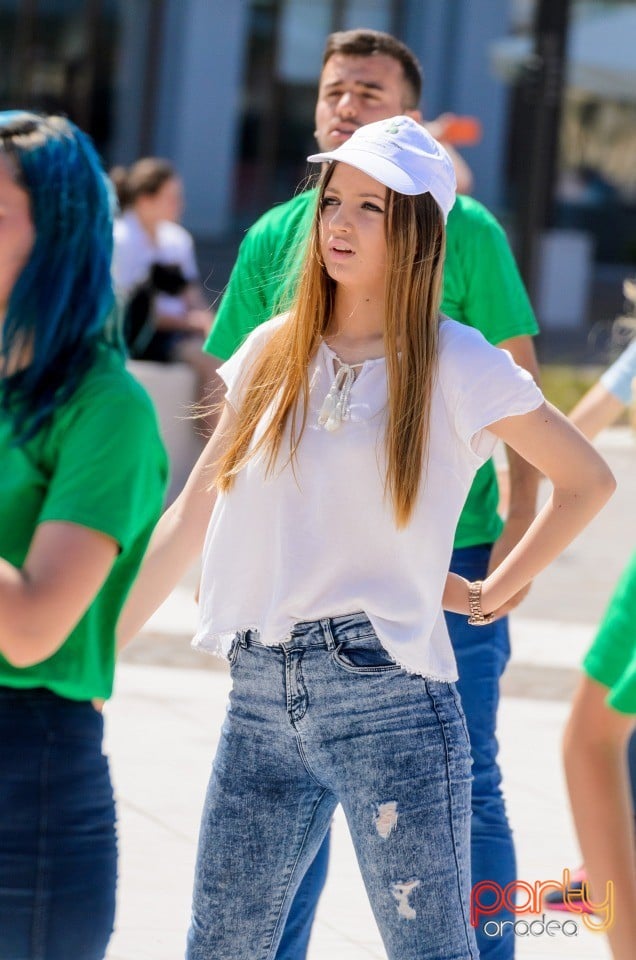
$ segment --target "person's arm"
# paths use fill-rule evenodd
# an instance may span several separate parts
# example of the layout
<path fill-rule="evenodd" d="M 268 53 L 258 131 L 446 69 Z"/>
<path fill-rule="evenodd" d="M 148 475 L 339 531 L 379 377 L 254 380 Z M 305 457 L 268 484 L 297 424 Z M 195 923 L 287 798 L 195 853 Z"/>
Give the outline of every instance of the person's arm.
<path fill-rule="evenodd" d="M 424 124 L 431 134 L 443 144 L 452 161 L 455 172 L 458 194 L 469 194 L 473 192 L 474 178 L 471 168 L 455 147 L 462 144 L 472 146 L 479 142 L 481 138 L 481 126 L 475 117 L 460 117 L 451 113 L 443 113 L 433 120 Z"/>
<path fill-rule="evenodd" d="M 177 268 L 184 284 L 178 293 L 170 296 L 164 295 L 169 291 L 158 282 L 153 305 L 155 326 L 160 330 L 208 335 L 212 324 L 213 315 L 205 296 L 201 282 L 196 257 L 194 241 L 190 233 L 178 224 L 163 224 L 159 234 L 159 246 L 170 244 L 165 248 L 168 259 L 174 258 L 168 269 Z M 156 266 L 160 269 L 165 265 L 160 262 Z"/>
<path fill-rule="evenodd" d="M 523 415 L 508 417 L 490 425 L 488 429 L 526 459 L 554 485 L 551 496 L 518 543 L 495 570 L 489 573 L 482 586 L 482 608 L 485 613 L 493 612 L 503 616 L 520 591 L 567 547 L 603 506 L 615 489 L 615 480 L 606 463 L 581 434 L 550 404 L 544 403 L 535 410 Z M 467 582 L 456 575 L 449 574 L 443 602 L 446 609 L 463 614 L 468 614 Z"/>
<path fill-rule="evenodd" d="M 636 339 L 634 339 L 596 384 L 587 392 L 570 413 L 570 419 L 581 431 L 586 436 L 591 439 L 602 429 L 610 425 L 631 402 L 633 394 L 633 385 L 636 378 Z"/>
<path fill-rule="evenodd" d="M 42 467 L 49 477 L 24 561 L 17 566 L 0 559 L 0 651 L 16 667 L 27 667 L 50 657 L 64 644 L 94 600 L 109 575 L 120 551 L 129 550 L 147 536 L 160 510 L 167 476 L 167 459 L 159 437 L 155 413 L 146 394 L 123 369 L 120 359 L 109 360 L 105 353 L 88 372 L 68 402 L 57 411 L 39 449 Z"/>
<path fill-rule="evenodd" d="M 508 464 L 509 478 L 509 502 L 503 531 L 493 546 L 489 564 L 488 572 L 492 572 L 508 554 L 523 536 L 535 517 L 539 478 L 537 470 L 511 447 L 506 445 L 505 449 Z M 508 351 L 518 365 L 529 372 L 539 385 L 539 368 L 531 336 L 520 336 L 501 341 L 497 346 Z M 529 583 L 515 599 L 510 609 L 517 605 L 527 594 L 530 588 Z"/>
<path fill-rule="evenodd" d="M 201 553 L 216 494 L 213 484 L 214 469 L 225 449 L 227 435 L 236 415 L 232 407 L 226 403 L 218 425 L 193 469 L 182 492 L 160 519 L 153 535 L 140 572 L 133 586 L 118 622 L 117 631 L 117 645 L 120 650 L 134 638 L 142 626 L 167 597 Z"/>
<path fill-rule="evenodd" d="M 74 523 L 46 522 L 37 526 L 26 560 L 21 568 L 17 568 L 4 559 L 0 559 L 0 652 L 15 667 L 28 667 L 53 655 L 61 646 L 88 608 L 106 579 L 118 552 L 118 545 L 113 538 Z"/>
<path fill-rule="evenodd" d="M 569 418 L 588 439 L 592 439 L 603 429 L 613 423 L 625 408 L 623 402 L 606 388 L 602 382 L 598 382 L 586 393 L 569 414 Z"/>
<path fill-rule="evenodd" d="M 528 371 L 538 383 L 539 373 L 532 337 L 539 331 L 536 320 L 505 233 L 495 218 L 480 204 L 470 198 L 458 198 L 457 210 L 450 213 L 448 234 L 449 255 L 454 277 L 459 277 L 457 298 L 460 318 L 483 334 L 490 343 L 510 352 L 516 363 Z M 517 457 L 513 451 L 507 451 L 510 468 L 510 507 L 502 533 L 494 545 L 489 566 L 491 571 L 500 563 L 524 533 L 535 515 L 538 477 L 532 467 Z M 453 315 L 453 302 L 449 306 L 449 314 Z"/>
<path fill-rule="evenodd" d="M 157 330 L 168 332 L 194 333 L 205 336 L 209 334 L 213 319 L 212 312 L 206 304 L 203 292 L 198 282 L 190 282 L 178 296 L 167 298 L 161 295 L 155 298 L 153 313 L 153 321 Z"/>

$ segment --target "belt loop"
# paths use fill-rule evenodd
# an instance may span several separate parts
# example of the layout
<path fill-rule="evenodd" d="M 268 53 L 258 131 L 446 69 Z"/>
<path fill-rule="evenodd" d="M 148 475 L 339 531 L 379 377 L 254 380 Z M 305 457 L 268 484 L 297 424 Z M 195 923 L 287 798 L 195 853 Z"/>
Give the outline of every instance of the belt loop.
<path fill-rule="evenodd" d="M 239 630 L 238 633 L 238 641 L 239 645 L 245 649 L 247 649 L 248 645 L 248 641 L 247 637 L 248 631 L 246 630 Z"/>
<path fill-rule="evenodd" d="M 331 651 L 335 649 L 336 643 L 332 630 L 331 620 L 327 618 L 320 620 L 320 623 L 328 650 Z"/>

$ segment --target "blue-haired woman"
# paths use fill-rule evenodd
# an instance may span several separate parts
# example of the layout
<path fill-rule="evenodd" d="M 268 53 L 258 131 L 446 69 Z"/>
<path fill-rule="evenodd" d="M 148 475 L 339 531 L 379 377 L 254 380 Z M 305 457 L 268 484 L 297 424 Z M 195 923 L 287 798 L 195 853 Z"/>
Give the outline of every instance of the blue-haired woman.
<path fill-rule="evenodd" d="M 96 705 L 110 695 L 113 681 L 115 625 L 161 507 L 166 477 L 166 461 L 151 402 L 125 369 L 111 283 L 112 205 L 108 184 L 90 140 L 67 119 L 12 111 L 0 113 L 0 746 L 0 956 L 5 960 L 59 959 L 92 960 L 103 957 L 113 927 L 117 856 L 113 797 L 107 761 L 102 752 L 102 717 Z"/>

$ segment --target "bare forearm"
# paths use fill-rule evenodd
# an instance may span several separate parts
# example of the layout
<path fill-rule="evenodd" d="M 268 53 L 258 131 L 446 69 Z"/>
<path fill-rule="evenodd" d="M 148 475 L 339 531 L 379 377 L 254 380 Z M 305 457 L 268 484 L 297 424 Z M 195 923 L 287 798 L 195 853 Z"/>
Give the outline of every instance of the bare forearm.
<path fill-rule="evenodd" d="M 554 490 L 550 499 L 529 526 L 525 533 L 496 568 L 483 582 L 481 597 L 481 605 L 484 612 L 495 612 L 508 609 L 509 601 L 525 589 L 527 585 L 567 547 L 599 511 L 611 495 L 616 485 L 608 470 L 599 480 L 592 491 L 584 495 L 578 490 Z M 442 602 L 443 608 L 451 612 L 467 615 L 469 611 L 468 600 L 468 580 L 449 572 L 446 582 Z"/>
<path fill-rule="evenodd" d="M 0 560 L 0 651 L 15 667 L 26 667 L 50 657 L 64 642 L 81 618 L 106 578 L 116 556 L 117 546 L 109 537 L 75 524 L 48 521 L 37 528 L 24 565 L 18 569 L 4 559 Z"/>
<path fill-rule="evenodd" d="M 179 501 L 175 501 L 159 521 L 149 545 L 141 570 L 131 590 L 117 625 L 117 648 L 121 649 L 133 640 L 145 623 L 169 595 L 201 553 L 206 526 L 202 524 L 200 537 L 194 536 L 191 530 L 182 524 Z"/>
<path fill-rule="evenodd" d="M 155 313 L 155 325 L 158 330 L 165 332 L 198 333 L 206 332 L 211 323 L 211 316 L 206 311 L 193 309 L 185 311 L 182 315 L 163 314 Z"/>
<path fill-rule="evenodd" d="M 482 592 L 482 608 L 486 611 L 497 610 L 519 591 L 560 554 L 595 516 L 613 493 L 615 484 L 609 470 L 591 489 L 583 493 L 579 490 L 555 489 L 550 498 L 516 546 L 484 582 Z"/>
<path fill-rule="evenodd" d="M 198 460 L 182 492 L 161 518 L 152 537 L 141 568 L 119 620 L 117 630 L 117 644 L 120 649 L 132 640 L 146 621 L 168 596 L 195 560 L 200 556 L 216 495 L 212 480 L 214 470 L 224 447 L 228 429 L 234 417 L 232 410 L 226 404 L 217 429 Z"/>
<path fill-rule="evenodd" d="M 615 480 L 605 461 L 557 409 L 545 402 L 529 413 L 503 419 L 491 425 L 490 430 L 550 480 L 553 490 L 549 500 L 523 535 L 488 573 L 482 588 L 482 610 L 501 616 L 514 606 L 519 593 L 580 533 L 611 496 L 615 488 Z"/>
<path fill-rule="evenodd" d="M 35 655 L 37 651 L 32 650 L 34 637 L 30 636 L 28 611 L 29 607 L 29 585 L 24 573 L 2 558 L 0 562 L 0 651 L 5 658 L 15 665 L 31 654 Z"/>
<path fill-rule="evenodd" d="M 577 404 L 569 415 L 571 422 L 589 439 L 593 439 L 600 431 L 614 422 L 624 409 L 624 404 L 600 383 L 596 383 Z"/>

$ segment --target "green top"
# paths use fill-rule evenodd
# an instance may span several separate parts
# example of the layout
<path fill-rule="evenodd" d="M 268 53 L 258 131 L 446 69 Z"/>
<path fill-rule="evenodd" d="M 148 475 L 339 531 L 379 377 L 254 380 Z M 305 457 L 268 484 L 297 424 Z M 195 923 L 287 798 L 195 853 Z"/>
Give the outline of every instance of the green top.
<path fill-rule="evenodd" d="M 583 670 L 590 677 L 608 688 L 607 704 L 621 713 L 636 716 L 636 552 L 634 552 L 619 580 L 594 640 L 583 662 Z"/>
<path fill-rule="evenodd" d="M 57 408 L 50 423 L 22 446 L 12 445 L 14 433 L 9 415 L 0 411 L 0 556 L 18 568 L 24 563 L 37 525 L 49 521 L 71 522 L 112 536 L 120 548 L 107 579 L 85 614 L 60 648 L 50 658 L 27 668 L 12 667 L 0 653 L 0 685 L 18 688 L 46 687 L 61 696 L 80 701 L 111 696 L 115 657 L 115 626 L 125 599 L 138 570 L 151 533 L 161 511 L 167 480 L 167 461 L 152 403 L 144 390 L 126 370 L 123 360 L 114 350 L 104 347 L 70 399 Z"/>
<path fill-rule="evenodd" d="M 448 219 L 442 311 L 456 320 L 476 328 L 494 345 L 520 335 L 536 335 L 538 327 L 505 234 L 498 222 L 479 202 L 459 195 Z M 315 207 L 317 190 L 310 190 L 267 212 L 251 227 L 243 241 L 212 330 L 205 345 L 207 351 L 223 360 L 229 358 L 251 330 L 285 308 L 289 300 L 303 255 Z M 455 540 L 456 548 L 494 541 L 501 532 L 502 522 L 497 513 L 498 493 L 494 468 L 490 460 L 477 473 L 459 522 Z"/>

